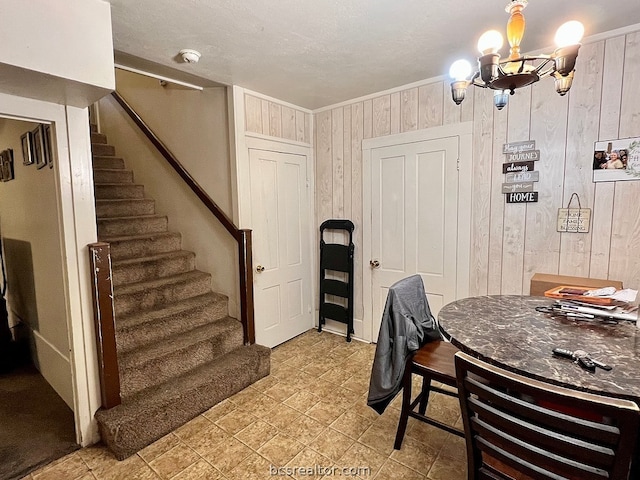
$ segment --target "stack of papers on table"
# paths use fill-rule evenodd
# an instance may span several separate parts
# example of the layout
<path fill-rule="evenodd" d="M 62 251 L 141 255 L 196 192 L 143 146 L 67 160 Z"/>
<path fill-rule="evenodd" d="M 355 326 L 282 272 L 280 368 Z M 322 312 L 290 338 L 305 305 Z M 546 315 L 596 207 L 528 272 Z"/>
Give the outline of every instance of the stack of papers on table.
<path fill-rule="evenodd" d="M 617 290 L 613 287 L 607 287 L 599 289 L 591 289 L 587 287 L 579 287 L 559 286 L 545 292 L 545 296 L 558 299 L 554 307 L 566 312 L 583 314 L 585 318 L 600 318 L 612 320 L 625 320 L 637 322 L 638 318 L 638 305 L 635 303 L 638 291 L 630 289 Z"/>

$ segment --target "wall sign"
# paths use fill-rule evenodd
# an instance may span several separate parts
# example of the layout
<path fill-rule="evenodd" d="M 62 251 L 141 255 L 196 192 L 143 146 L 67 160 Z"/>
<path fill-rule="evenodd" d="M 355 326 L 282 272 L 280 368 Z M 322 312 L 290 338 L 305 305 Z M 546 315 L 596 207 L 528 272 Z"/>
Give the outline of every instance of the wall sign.
<path fill-rule="evenodd" d="M 571 196 L 567 206 L 567 208 L 558 208 L 557 227 L 557 232 L 578 233 L 589 233 L 591 209 L 585 208 L 581 208 L 580 200 L 578 194 L 574 192 Z M 574 197 L 577 199 L 578 204 L 578 208 L 570 208 Z"/>
<path fill-rule="evenodd" d="M 534 184 L 533 182 L 521 182 L 517 183 L 502 183 L 502 193 L 504 194 L 514 192 L 533 192 Z"/>
<path fill-rule="evenodd" d="M 502 193 L 506 195 L 506 203 L 533 203 L 538 201 L 538 192 L 534 192 L 534 182 L 539 181 L 539 172 L 534 171 L 536 161 L 540 160 L 540 150 L 535 150 L 535 140 L 529 140 L 527 141 L 515 142 L 503 144 L 503 152 L 505 155 L 505 163 L 503 163 L 503 172 L 506 176 L 505 181 L 502 185 Z"/>
<path fill-rule="evenodd" d="M 538 192 L 518 192 L 514 193 L 510 193 L 506 194 L 506 199 L 507 203 L 533 203 L 538 201 Z"/>
<path fill-rule="evenodd" d="M 526 161 L 524 162 L 515 162 L 507 163 L 503 164 L 503 174 L 514 172 L 525 172 L 529 171 L 534 170 L 534 161 Z"/>
<path fill-rule="evenodd" d="M 535 150 L 535 140 L 529 140 L 527 141 L 515 142 L 503 144 L 503 152 L 504 154 L 521 152 Z"/>
<path fill-rule="evenodd" d="M 539 181 L 539 171 L 525 171 L 523 172 L 507 173 L 505 177 L 505 183 L 530 182 L 535 182 Z"/>
<path fill-rule="evenodd" d="M 539 160 L 540 156 L 540 150 L 532 150 L 532 151 L 509 153 L 505 155 L 505 161 L 508 162 L 535 161 Z"/>

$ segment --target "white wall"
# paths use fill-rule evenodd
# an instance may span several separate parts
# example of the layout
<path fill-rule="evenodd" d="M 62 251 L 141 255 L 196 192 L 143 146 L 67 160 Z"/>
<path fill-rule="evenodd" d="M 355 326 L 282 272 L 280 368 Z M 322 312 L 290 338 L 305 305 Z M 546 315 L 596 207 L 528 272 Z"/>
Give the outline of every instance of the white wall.
<path fill-rule="evenodd" d="M 36 165 L 23 166 L 20 136 L 27 131 L 34 129 L 38 124 L 14 120 L 0 119 L 0 151 L 10 147 L 14 153 L 14 180 L 0 183 L 0 230 L 3 240 L 8 280 L 8 306 L 13 324 L 23 321 L 32 332 L 31 338 L 34 343 L 32 354 L 34 363 L 48 381 L 72 409 L 73 402 L 67 321 L 63 284 L 62 250 L 60 241 L 59 216 L 54 171 L 47 166 L 38 170 Z"/>
<path fill-rule="evenodd" d="M 552 79 L 544 79 L 530 87 L 518 90 L 509 100 L 509 106 L 498 112 L 492 104 L 492 91 L 471 86 L 464 102 L 458 107 L 452 101 L 448 82 L 437 79 L 384 92 L 314 112 L 316 164 L 316 224 L 330 217 L 351 218 L 356 225 L 356 319 L 363 315 L 362 267 L 368 268 L 368 258 L 362 258 L 362 140 L 473 120 L 472 238 L 470 295 L 493 294 L 528 294 L 530 278 L 536 272 L 617 279 L 632 288 L 640 288 L 640 259 L 635 253 L 640 247 L 640 204 L 637 200 L 640 193 L 640 181 L 592 183 L 592 168 L 594 141 L 640 136 L 640 103 L 636 90 L 640 80 L 640 32 L 585 43 L 578 56 L 574 86 L 564 98 L 556 94 Z M 539 203 L 507 205 L 501 192 L 503 156 L 501 152 L 502 143 L 534 139 L 542 157 L 536 166 L 541 180 L 535 185 L 540 197 Z M 592 209 L 591 231 L 586 234 L 556 232 L 557 209 L 566 206 L 573 191 L 580 195 L 583 207 Z"/>
<path fill-rule="evenodd" d="M 174 154 L 192 176 L 227 215 L 232 218 L 232 207 L 226 96 L 225 87 L 207 88 L 201 91 L 170 85 L 162 87 L 158 81 L 134 73 L 117 71 L 117 87 L 119 92 Z M 230 297 L 229 314 L 238 317 L 238 301 L 237 243 L 189 189 L 111 97 L 105 97 L 100 103 L 101 132 L 107 134 L 109 143 L 116 147 L 116 154 L 124 158 L 127 169 L 133 170 L 135 183 L 144 184 L 146 197 L 156 199 L 156 212 L 168 216 L 170 229 L 183 234 L 183 249 L 196 252 L 196 268 L 212 274 L 212 289 Z"/>
<path fill-rule="evenodd" d="M 0 92 L 39 99 L 55 103 L 86 107 L 114 88 L 112 34 L 111 30 L 110 5 L 106 2 L 99 0 L 3 0 L 1 9 L 3 24 L 0 33 Z"/>

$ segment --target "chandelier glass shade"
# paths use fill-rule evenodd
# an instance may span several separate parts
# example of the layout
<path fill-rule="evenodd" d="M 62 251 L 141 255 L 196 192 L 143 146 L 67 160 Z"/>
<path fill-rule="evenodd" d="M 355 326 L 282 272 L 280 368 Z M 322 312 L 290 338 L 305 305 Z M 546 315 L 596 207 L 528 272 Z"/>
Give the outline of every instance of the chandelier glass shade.
<path fill-rule="evenodd" d="M 504 8 L 510 15 L 507 25 L 507 37 L 510 47 L 510 55 L 505 59 L 501 59 L 499 52 L 503 45 L 503 38 L 499 31 L 491 30 L 484 33 L 477 42 L 481 55 L 478 59 L 478 69 L 473 73 L 471 63 L 465 60 L 458 60 L 451 65 L 450 74 L 453 80 L 451 87 L 453 101 L 458 105 L 464 100 L 467 88 L 471 85 L 494 90 L 494 104 L 499 110 L 508 104 L 508 94 L 513 95 L 517 89 L 532 84 L 545 77 L 549 76 L 554 78 L 556 91 L 561 96 L 566 94 L 571 87 L 581 39 L 584 33 L 584 28 L 580 22 L 570 21 L 562 25 L 556 33 L 555 40 L 557 47 L 551 55 L 521 55 L 520 45 L 525 29 L 525 19 L 522 11 L 527 5 L 527 0 L 513 0 Z"/>

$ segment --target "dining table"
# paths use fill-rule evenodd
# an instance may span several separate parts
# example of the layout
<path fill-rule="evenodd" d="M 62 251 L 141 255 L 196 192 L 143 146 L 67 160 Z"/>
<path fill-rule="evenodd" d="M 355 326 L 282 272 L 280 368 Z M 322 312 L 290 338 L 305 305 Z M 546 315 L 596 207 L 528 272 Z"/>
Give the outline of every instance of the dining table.
<path fill-rule="evenodd" d="M 635 322 L 623 320 L 615 321 L 596 318 L 579 318 L 554 315 L 536 310 L 537 307 L 549 307 L 554 303 L 554 299 L 543 297 L 508 295 L 488 295 L 460 299 L 446 305 L 438 313 L 438 325 L 444 337 L 461 350 L 486 362 L 521 375 L 576 390 L 635 401 L 640 407 L 640 331 Z M 612 367 L 609 371 L 598 367 L 593 371 L 583 368 L 577 361 L 552 354 L 555 347 L 571 351 L 582 350 L 588 353 L 592 358 Z M 634 456 L 631 478 L 640 478 L 640 446 Z"/>

